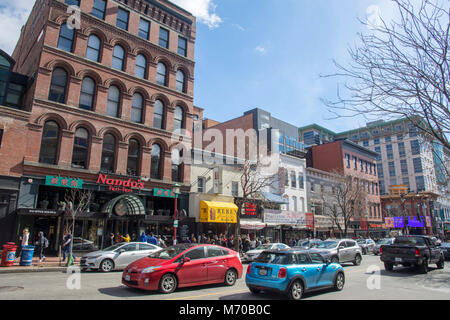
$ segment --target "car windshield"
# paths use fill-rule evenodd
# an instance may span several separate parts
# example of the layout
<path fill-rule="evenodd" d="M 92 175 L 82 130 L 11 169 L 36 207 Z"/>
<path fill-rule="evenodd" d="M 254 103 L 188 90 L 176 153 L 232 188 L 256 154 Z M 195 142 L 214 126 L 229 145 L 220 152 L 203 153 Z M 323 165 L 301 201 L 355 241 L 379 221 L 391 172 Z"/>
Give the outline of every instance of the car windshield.
<path fill-rule="evenodd" d="M 112 251 L 124 245 L 124 243 L 118 243 L 116 244 L 106 248 L 102 249 L 102 251 Z"/>
<path fill-rule="evenodd" d="M 378 244 L 389 244 L 391 241 L 391 239 L 382 239 L 378 241 Z"/>
<path fill-rule="evenodd" d="M 289 264 L 293 264 L 294 262 L 293 256 L 292 254 L 282 253 L 262 252 L 255 260 L 255 262 L 266 263 L 282 265 Z"/>
<path fill-rule="evenodd" d="M 338 241 L 325 241 L 317 245 L 317 248 L 323 248 L 328 249 L 337 247 L 338 243 Z"/>
<path fill-rule="evenodd" d="M 147 257 L 158 259 L 169 260 L 175 257 L 187 249 L 186 247 L 182 246 L 172 246 L 151 254 Z"/>
<path fill-rule="evenodd" d="M 397 237 L 394 242 L 394 244 L 417 245 L 425 245 L 425 241 L 424 238 L 420 237 L 416 237 L 400 236 L 402 237 Z"/>
<path fill-rule="evenodd" d="M 264 244 L 259 246 L 255 249 L 260 250 L 264 250 L 272 248 L 273 244 Z"/>

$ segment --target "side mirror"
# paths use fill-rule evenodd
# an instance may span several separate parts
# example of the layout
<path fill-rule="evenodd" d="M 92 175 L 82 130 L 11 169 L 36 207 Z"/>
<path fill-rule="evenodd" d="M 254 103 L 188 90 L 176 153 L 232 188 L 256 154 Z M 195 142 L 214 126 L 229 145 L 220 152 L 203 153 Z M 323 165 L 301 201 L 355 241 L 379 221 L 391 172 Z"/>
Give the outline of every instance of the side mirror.
<path fill-rule="evenodd" d="M 117 252 L 120 254 L 126 251 L 127 250 L 121 249 Z"/>
<path fill-rule="evenodd" d="M 192 260 L 188 257 L 184 257 L 186 258 L 183 258 L 182 263 L 186 263 L 191 261 Z"/>

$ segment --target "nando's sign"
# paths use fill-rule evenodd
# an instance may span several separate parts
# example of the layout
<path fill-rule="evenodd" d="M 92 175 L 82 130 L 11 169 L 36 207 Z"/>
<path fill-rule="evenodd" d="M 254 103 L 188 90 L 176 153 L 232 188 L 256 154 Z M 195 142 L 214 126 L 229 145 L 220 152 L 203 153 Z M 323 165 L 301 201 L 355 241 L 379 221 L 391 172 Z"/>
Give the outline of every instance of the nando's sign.
<path fill-rule="evenodd" d="M 133 188 L 134 189 L 142 189 L 144 188 L 144 184 L 140 179 L 136 180 L 129 178 L 131 179 L 123 179 L 111 177 L 105 174 L 99 174 L 98 178 L 97 179 L 97 184 L 101 184 L 109 186 L 109 190 L 112 191 L 118 192 L 131 193 Z"/>

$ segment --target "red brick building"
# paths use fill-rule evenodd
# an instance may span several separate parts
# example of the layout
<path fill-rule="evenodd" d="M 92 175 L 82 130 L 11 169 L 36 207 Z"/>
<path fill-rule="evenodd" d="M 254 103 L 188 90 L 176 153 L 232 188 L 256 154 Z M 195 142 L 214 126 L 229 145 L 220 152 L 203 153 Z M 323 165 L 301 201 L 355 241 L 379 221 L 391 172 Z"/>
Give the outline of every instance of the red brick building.
<path fill-rule="evenodd" d="M 66 189 L 60 181 L 82 181 L 83 189 L 94 191 L 95 198 L 90 210 L 77 224 L 75 236 L 89 240 L 100 247 L 108 233 L 138 234 L 146 229 L 162 235 L 172 235 L 173 194 L 163 191 L 172 190 L 175 183 L 181 184 L 181 193 L 190 191 L 190 165 L 172 163 L 172 153 L 178 140 L 171 136 L 180 129 L 192 130 L 195 111 L 193 103 L 194 73 L 194 48 L 196 36 L 196 21 L 192 14 L 165 0 L 37 0 L 20 36 L 12 57 L 15 61 L 14 71 L 30 78 L 30 84 L 21 111 L 12 111 L 2 107 L 1 114 L 10 113 L 17 124 L 8 129 L 6 134 L 15 138 L 2 147 L 0 156 L 8 155 L 8 162 L 2 162 L 0 174 L 21 176 L 20 194 L 17 208 L 18 218 L 15 228 L 17 232 L 26 226 L 33 228 L 32 233 L 42 230 L 49 236 L 54 250 L 61 238 L 64 226 L 61 208 Z M 100 180 L 106 175 L 117 183 L 136 187 L 112 188 Z M 187 208 L 187 197 L 180 196 L 179 209 Z M 69 5 L 79 5 L 80 12 L 71 11 Z M 50 177 L 59 177 L 58 185 L 52 185 Z M 127 210 L 115 209 L 119 205 Z M 188 137 L 182 132 L 183 140 Z"/>
<path fill-rule="evenodd" d="M 365 211 L 354 217 L 351 226 L 354 231 L 360 230 L 363 233 L 379 232 L 383 227 L 383 218 L 380 204 L 380 200 L 378 179 L 376 171 L 376 161 L 377 153 L 356 144 L 348 140 L 339 140 L 337 141 L 315 146 L 308 148 L 307 161 L 307 166 L 317 169 L 329 172 L 339 172 L 347 176 L 352 178 L 353 183 L 360 183 L 364 188 L 366 200 Z"/>

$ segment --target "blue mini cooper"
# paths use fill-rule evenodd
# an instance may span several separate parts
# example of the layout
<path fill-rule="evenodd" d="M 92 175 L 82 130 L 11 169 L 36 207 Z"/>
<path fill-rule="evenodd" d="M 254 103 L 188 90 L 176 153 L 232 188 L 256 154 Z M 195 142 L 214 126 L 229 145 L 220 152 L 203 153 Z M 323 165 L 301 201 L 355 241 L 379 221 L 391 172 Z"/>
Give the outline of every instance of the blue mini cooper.
<path fill-rule="evenodd" d="M 319 253 L 315 253 L 304 250 L 268 250 L 261 253 L 252 263 L 248 265 L 246 277 L 246 284 L 253 294 L 257 294 L 263 291 L 273 291 L 283 293 L 293 300 L 300 300 L 304 292 L 308 292 L 322 289 L 333 288 L 338 291 L 344 289 L 345 276 L 343 267 L 337 263 L 331 263 L 329 260 L 325 261 Z"/>

